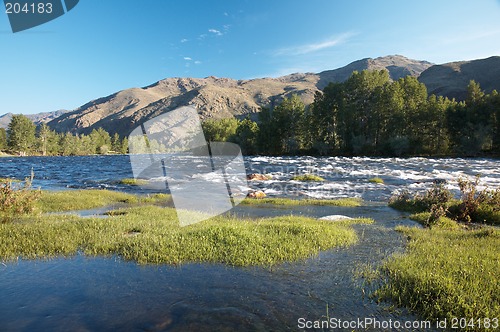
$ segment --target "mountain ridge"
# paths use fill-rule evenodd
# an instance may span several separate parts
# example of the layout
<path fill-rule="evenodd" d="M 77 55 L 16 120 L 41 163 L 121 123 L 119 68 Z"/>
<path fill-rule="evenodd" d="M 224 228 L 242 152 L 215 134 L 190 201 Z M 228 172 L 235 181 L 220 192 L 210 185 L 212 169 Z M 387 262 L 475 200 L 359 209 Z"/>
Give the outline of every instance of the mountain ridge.
<path fill-rule="evenodd" d="M 182 106 L 191 105 L 197 108 L 202 119 L 236 116 L 241 118 L 247 116 L 254 118 L 262 107 L 273 107 L 284 98 L 297 93 L 306 104 L 313 102 L 315 93 L 324 88 L 328 83 L 345 81 L 355 71 L 381 69 L 387 69 L 393 80 L 408 75 L 417 76 L 424 70 L 433 65 L 429 62 L 409 59 L 398 54 L 384 57 L 361 59 L 340 68 L 319 73 L 295 73 L 275 78 L 259 78 L 240 80 L 211 76 L 204 78 L 167 78 L 141 88 L 131 88 L 88 102 L 75 110 L 49 122 L 49 126 L 60 132 L 88 133 L 93 129 L 101 127 L 111 133 L 118 133 L 123 136 L 127 135 L 139 124 L 161 114 Z"/>

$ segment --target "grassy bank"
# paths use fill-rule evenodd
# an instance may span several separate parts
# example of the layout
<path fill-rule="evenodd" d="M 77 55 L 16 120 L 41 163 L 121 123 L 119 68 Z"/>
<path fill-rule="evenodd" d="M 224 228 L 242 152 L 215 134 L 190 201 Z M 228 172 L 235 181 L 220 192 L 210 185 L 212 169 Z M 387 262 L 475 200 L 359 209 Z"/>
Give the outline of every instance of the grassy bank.
<path fill-rule="evenodd" d="M 241 204 L 248 205 L 279 205 L 286 206 L 309 205 L 327 205 L 331 206 L 352 207 L 357 207 L 362 205 L 362 200 L 355 198 L 329 199 L 298 199 L 278 198 L 274 198 L 252 199 L 246 198 L 248 199 L 243 200 Z"/>
<path fill-rule="evenodd" d="M 389 258 L 376 273 L 383 284 L 374 294 L 380 299 L 393 301 L 399 306 L 406 306 L 426 320 L 447 319 L 450 325 L 452 319 L 463 318 L 468 323 L 463 326 L 457 325 L 463 330 L 491 330 L 495 323 L 498 328 L 500 321 L 500 229 L 478 224 L 500 224 L 500 190 L 478 190 L 479 177 L 474 180 L 458 179 L 462 198 L 456 199 L 441 185 L 436 185 L 423 194 L 412 196 L 407 193 L 402 193 L 390 199 L 390 206 L 397 209 L 414 213 L 409 217 L 422 224 L 425 228 L 415 228 L 401 227 L 397 229 L 408 238 L 407 253 Z M 491 324 L 488 328 L 485 323 Z"/>
<path fill-rule="evenodd" d="M 109 218 L 82 218 L 71 215 L 48 215 L 41 212 L 17 216 L 12 222 L 0 224 L 0 259 L 6 261 L 18 259 L 32 259 L 74 255 L 80 252 L 90 255 L 117 255 L 127 260 L 132 260 L 140 263 L 167 264 L 179 264 L 193 262 L 215 262 L 238 266 L 257 265 L 269 266 L 283 262 L 300 260 L 316 255 L 322 250 L 353 244 L 357 239 L 356 233 L 348 225 L 353 222 L 372 222 L 368 218 L 346 222 L 331 222 L 302 217 L 288 216 L 255 220 L 241 219 L 229 216 L 219 216 L 203 222 L 186 227 L 180 227 L 174 209 L 156 206 L 147 203 L 169 198 L 165 196 L 141 198 L 132 195 L 102 190 L 84 190 L 50 193 L 44 191 L 37 205 L 39 211 L 65 211 L 77 209 L 87 209 L 119 202 L 136 203 L 144 203 L 111 212 Z"/>
<path fill-rule="evenodd" d="M 394 301 L 398 306 L 405 306 L 416 312 L 425 319 L 441 319 L 464 318 L 468 320 L 475 319 L 476 327 L 469 326 L 470 330 L 482 330 L 477 324 L 477 319 L 494 318 L 500 319 L 500 297 L 499 293 L 500 259 L 500 230 L 484 229 L 470 231 L 465 229 L 445 230 L 437 228 L 429 229 L 421 229 L 404 227 L 398 229 L 409 238 L 407 253 L 390 258 L 383 266 L 380 272 L 385 281 L 383 285 L 375 294 L 381 299 Z"/>

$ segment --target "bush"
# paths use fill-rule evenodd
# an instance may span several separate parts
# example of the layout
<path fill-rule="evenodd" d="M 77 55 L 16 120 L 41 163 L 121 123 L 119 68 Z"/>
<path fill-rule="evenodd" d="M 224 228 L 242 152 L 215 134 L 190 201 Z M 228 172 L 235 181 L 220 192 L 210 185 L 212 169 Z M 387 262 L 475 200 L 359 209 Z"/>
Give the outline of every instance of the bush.
<path fill-rule="evenodd" d="M 432 187 L 426 191 L 423 195 L 418 194 L 413 197 L 407 190 L 404 191 L 391 197 L 389 201 L 389 206 L 399 210 L 416 213 L 418 212 L 429 211 L 433 209 L 443 209 L 446 214 L 446 207 L 453 197 L 452 193 L 440 183 L 434 183 Z"/>
<path fill-rule="evenodd" d="M 474 180 L 467 178 L 459 178 L 458 184 L 462 195 L 462 201 L 457 210 L 457 220 L 465 222 L 477 222 L 482 223 L 487 221 L 495 224 L 500 223 L 500 190 L 490 190 L 486 189 L 482 191 L 478 190 L 480 176 L 476 176 Z"/>
<path fill-rule="evenodd" d="M 0 216 L 3 220 L 1 221 L 7 221 L 17 214 L 24 214 L 32 212 L 35 207 L 35 203 L 39 198 L 41 194 L 41 190 L 33 190 L 31 186 L 33 178 L 33 174 L 31 178 L 27 178 L 24 182 L 15 182 L 10 179 L 6 179 L 0 180 Z"/>

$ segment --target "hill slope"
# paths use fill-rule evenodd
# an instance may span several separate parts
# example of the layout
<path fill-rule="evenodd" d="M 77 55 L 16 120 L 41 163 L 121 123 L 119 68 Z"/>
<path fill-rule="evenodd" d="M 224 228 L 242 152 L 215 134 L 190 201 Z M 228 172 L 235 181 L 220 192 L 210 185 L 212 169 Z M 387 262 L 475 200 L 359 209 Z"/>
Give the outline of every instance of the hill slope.
<path fill-rule="evenodd" d="M 467 92 L 467 86 L 472 79 L 481 84 L 482 89 L 489 93 L 494 89 L 500 90 L 500 56 L 494 56 L 489 58 L 469 61 L 452 62 L 440 65 L 435 65 L 422 72 L 418 80 L 427 86 L 429 94 L 433 94 L 445 96 L 459 100 L 465 100 Z"/>

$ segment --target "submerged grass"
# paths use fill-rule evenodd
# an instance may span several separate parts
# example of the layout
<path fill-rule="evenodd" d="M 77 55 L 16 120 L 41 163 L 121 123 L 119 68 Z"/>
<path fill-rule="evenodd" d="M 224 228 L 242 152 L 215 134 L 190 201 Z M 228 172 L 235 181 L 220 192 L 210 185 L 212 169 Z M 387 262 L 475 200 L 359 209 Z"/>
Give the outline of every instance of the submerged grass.
<path fill-rule="evenodd" d="M 386 261 L 380 271 L 385 281 L 380 289 L 375 292 L 381 299 L 394 301 L 398 306 L 405 306 L 420 314 L 425 319 L 448 319 L 457 318 L 476 319 L 476 327 L 468 326 L 472 330 L 481 330 L 477 325 L 477 319 L 491 318 L 500 318 L 500 295 L 499 291 L 500 273 L 500 230 L 491 228 L 485 228 L 473 231 L 461 229 L 441 229 L 437 227 L 430 229 L 422 229 L 402 227 L 397 229 L 408 236 L 408 253 L 401 255 L 397 255 Z"/>
<path fill-rule="evenodd" d="M 362 200 L 357 198 L 328 199 L 300 199 L 278 198 L 274 198 L 252 199 L 246 198 L 248 199 L 243 200 L 241 204 L 248 205 L 282 205 L 286 206 L 309 205 L 327 205 L 331 206 L 352 207 L 357 207 L 362 205 Z"/>
<path fill-rule="evenodd" d="M 144 264 L 179 264 L 193 262 L 214 262 L 237 266 L 258 265 L 270 266 L 286 261 L 300 260 L 316 255 L 322 250 L 353 244 L 357 241 L 356 233 L 348 226 L 353 223 L 370 223 L 372 219 L 364 219 L 334 222 L 294 216 L 286 216 L 256 220 L 240 219 L 233 216 L 219 216 L 200 223 L 185 227 L 180 227 L 174 209 L 147 204 L 170 199 L 170 195 L 158 195 L 142 198 L 133 195 L 103 190 L 80 190 L 60 192 L 43 192 L 41 199 L 37 202 L 39 210 L 46 212 L 88 209 L 117 202 L 138 203 L 142 204 L 108 212 L 108 218 L 83 218 L 72 215 L 58 215 L 37 213 L 17 216 L 14 221 L 0 225 L 0 259 L 5 260 L 47 258 L 62 256 L 70 256 L 82 252 L 88 255 L 115 255 Z"/>

